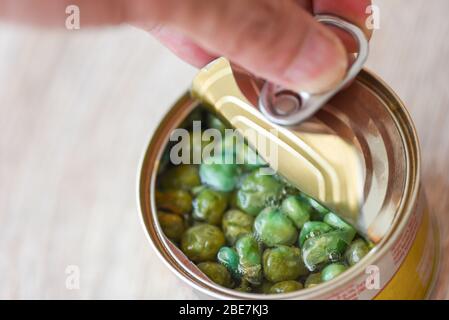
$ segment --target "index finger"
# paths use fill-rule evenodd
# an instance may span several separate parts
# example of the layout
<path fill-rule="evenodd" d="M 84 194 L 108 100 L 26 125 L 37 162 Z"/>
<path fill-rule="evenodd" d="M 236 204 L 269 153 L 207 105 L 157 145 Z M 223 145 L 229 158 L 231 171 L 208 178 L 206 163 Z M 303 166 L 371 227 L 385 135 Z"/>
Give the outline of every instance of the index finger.
<path fill-rule="evenodd" d="M 357 25 L 364 31 L 368 39 L 372 36 L 372 30 L 369 29 L 366 22 L 370 15 L 368 8 L 373 2 L 370 0 L 314 0 L 313 3 L 313 14 L 325 14 L 336 15 Z M 335 31 L 345 44 L 347 48 L 350 52 L 357 52 L 357 46 L 352 36 L 345 32 L 334 27 L 330 27 L 334 31 Z"/>

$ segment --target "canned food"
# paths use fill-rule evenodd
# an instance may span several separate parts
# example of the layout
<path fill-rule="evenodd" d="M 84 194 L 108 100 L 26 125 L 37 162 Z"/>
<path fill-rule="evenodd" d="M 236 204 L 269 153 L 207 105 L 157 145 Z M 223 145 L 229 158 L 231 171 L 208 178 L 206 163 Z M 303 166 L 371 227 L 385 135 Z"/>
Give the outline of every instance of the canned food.
<path fill-rule="evenodd" d="M 290 293 L 264 295 L 263 299 L 425 299 L 430 293 L 438 270 L 438 231 L 427 205 L 424 192 L 420 182 L 420 156 L 418 139 L 411 119 L 400 99 L 383 82 L 368 71 L 363 70 L 349 88 L 339 93 L 309 121 L 312 127 L 318 125 L 351 142 L 362 153 L 365 170 L 364 192 L 366 205 L 376 209 L 380 218 L 387 217 L 389 227 L 385 235 L 365 257 L 348 271 L 328 282 Z M 158 127 L 144 153 L 138 177 L 138 200 L 145 231 L 158 254 L 171 270 L 185 282 L 195 288 L 201 297 L 228 299 L 259 299 L 262 295 L 228 289 L 211 282 L 164 234 L 157 216 L 156 199 L 156 182 L 159 171 L 164 161 L 164 152 L 174 129 L 178 128 L 191 112 L 199 107 L 199 102 L 186 93 L 169 111 Z"/>

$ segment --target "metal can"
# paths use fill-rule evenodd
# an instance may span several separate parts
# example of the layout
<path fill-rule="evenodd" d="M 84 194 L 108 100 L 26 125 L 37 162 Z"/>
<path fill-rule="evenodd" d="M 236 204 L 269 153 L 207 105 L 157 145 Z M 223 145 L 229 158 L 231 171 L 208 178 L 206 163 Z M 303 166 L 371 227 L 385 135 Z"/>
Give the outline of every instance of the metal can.
<path fill-rule="evenodd" d="M 401 101 L 385 83 L 368 71 L 363 70 L 350 87 L 337 95 L 311 119 L 355 144 L 363 155 L 366 171 L 365 193 L 367 202 L 379 209 L 379 216 L 392 212 L 394 217 L 385 236 L 363 260 L 345 273 L 333 280 L 315 287 L 286 294 L 264 295 L 263 299 L 423 299 L 428 298 L 438 273 L 439 257 L 439 241 L 438 230 L 433 217 L 429 211 L 420 177 L 420 155 L 418 138 L 410 116 Z M 200 297 L 227 299 L 260 299 L 262 295 L 235 291 L 218 286 L 207 279 L 184 255 L 180 250 L 165 237 L 157 220 L 155 201 L 155 185 L 160 162 L 171 133 L 199 103 L 186 93 L 171 108 L 156 130 L 143 155 L 138 175 L 137 196 L 144 230 L 159 256 L 174 273 L 198 292 Z"/>

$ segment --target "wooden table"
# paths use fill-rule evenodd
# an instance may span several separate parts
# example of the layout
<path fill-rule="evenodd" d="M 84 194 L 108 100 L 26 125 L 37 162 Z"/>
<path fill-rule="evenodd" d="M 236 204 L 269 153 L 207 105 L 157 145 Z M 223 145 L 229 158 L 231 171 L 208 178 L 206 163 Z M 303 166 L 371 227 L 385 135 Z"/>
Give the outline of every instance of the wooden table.
<path fill-rule="evenodd" d="M 176 278 L 158 258 L 146 239 L 139 221 L 135 197 L 136 172 L 141 153 L 155 127 L 171 103 L 188 87 L 195 70 L 176 58 L 145 33 L 130 27 L 99 30 L 67 31 L 47 31 L 0 25 L 0 298 L 194 298 L 193 293 Z M 406 103 L 415 121 L 422 144 L 424 182 L 434 213 L 438 216 L 443 250 L 441 273 L 434 296 L 438 298 L 448 298 L 449 279 L 446 273 L 449 268 L 446 252 L 449 248 L 449 66 L 448 21 L 449 2 L 445 0 L 408 0 L 383 0 L 377 2 L 381 9 L 381 25 L 372 42 L 372 51 L 368 66 L 386 80 Z M 67 289 L 66 281 L 71 264 L 80 268 L 80 289 Z"/>

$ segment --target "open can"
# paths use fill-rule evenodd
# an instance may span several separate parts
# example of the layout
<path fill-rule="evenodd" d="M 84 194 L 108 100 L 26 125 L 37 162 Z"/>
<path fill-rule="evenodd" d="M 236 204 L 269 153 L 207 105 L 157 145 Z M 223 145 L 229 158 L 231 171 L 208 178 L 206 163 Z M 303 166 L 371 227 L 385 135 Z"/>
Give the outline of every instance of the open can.
<path fill-rule="evenodd" d="M 155 198 L 156 181 L 163 153 L 168 144 L 170 135 L 200 103 L 187 93 L 175 103 L 161 122 L 144 152 L 138 175 L 137 194 L 141 217 L 146 235 L 160 257 L 173 272 L 197 291 L 201 298 L 239 299 L 424 299 L 429 297 L 438 272 L 439 252 L 439 236 L 434 217 L 429 211 L 420 175 L 420 152 L 417 134 L 409 114 L 401 101 L 385 83 L 368 71 L 362 70 L 350 87 L 340 92 L 311 119 L 310 123 L 317 124 L 352 142 L 362 154 L 365 168 L 365 192 L 367 202 L 376 207 L 380 215 L 387 213 L 394 217 L 389 223 L 389 228 L 385 235 L 362 261 L 335 279 L 312 288 L 284 294 L 266 295 L 239 292 L 216 285 L 207 279 L 180 250 L 165 237 L 158 222 Z"/>

